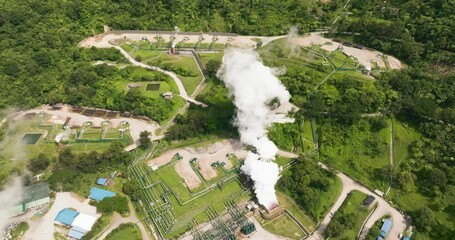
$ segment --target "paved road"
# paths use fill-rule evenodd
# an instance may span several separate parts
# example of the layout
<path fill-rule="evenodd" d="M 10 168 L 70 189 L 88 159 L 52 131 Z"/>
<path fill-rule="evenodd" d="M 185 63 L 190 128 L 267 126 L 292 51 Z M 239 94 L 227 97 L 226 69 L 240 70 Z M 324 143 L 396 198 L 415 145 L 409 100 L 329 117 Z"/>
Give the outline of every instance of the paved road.
<path fill-rule="evenodd" d="M 308 239 L 313 240 L 323 239 L 323 233 L 332 218 L 334 214 L 340 207 L 350 192 L 356 190 L 362 192 L 366 194 L 375 196 L 378 206 L 377 208 L 366 222 L 364 229 L 359 239 L 363 239 L 375 222 L 385 215 L 391 215 L 393 223 L 392 228 L 387 238 L 388 240 L 393 239 L 391 240 L 399 239 L 398 236 L 401 233 L 405 231 L 406 227 L 405 219 L 401 213 L 397 210 L 391 206 L 383 199 L 374 193 L 359 184 L 341 172 L 336 175 L 341 179 L 343 187 L 342 191 L 339 197 L 329 212 L 321 223 L 319 227 L 316 232 L 311 235 Z M 325 164 L 319 163 L 320 166 L 326 169 L 329 169 Z"/>
<path fill-rule="evenodd" d="M 207 107 L 207 105 L 189 97 L 186 91 L 182 82 L 175 73 L 168 71 L 165 70 L 155 66 L 150 66 L 146 64 L 137 61 L 132 57 L 122 48 L 118 46 L 112 46 L 115 48 L 119 50 L 133 65 L 156 71 L 158 71 L 166 74 L 172 78 L 176 83 L 178 87 L 180 93 L 179 95 L 185 100 L 192 103 L 205 107 Z"/>
<path fill-rule="evenodd" d="M 403 215 L 382 198 L 356 182 L 344 174 L 340 172 L 336 174 L 342 180 L 342 191 L 339 197 L 329 212 L 324 218 L 316 232 L 309 236 L 308 240 L 316 240 L 323 239 L 323 233 L 331 220 L 334 214 L 340 207 L 350 192 L 356 190 L 366 194 L 375 196 L 378 206 L 377 208 L 368 219 L 365 224 L 360 235 L 360 239 L 364 239 L 369 230 L 374 224 L 378 220 L 386 215 L 390 215 L 392 217 L 393 225 L 387 239 L 391 240 L 399 239 L 398 235 L 406 230 L 406 223 Z M 288 151 L 279 150 L 277 155 L 290 158 L 296 158 L 299 156 Z M 323 169 L 329 169 L 326 165 L 322 163 L 318 163 Z"/>
<path fill-rule="evenodd" d="M 132 223 L 136 224 L 139 228 L 141 232 L 142 238 L 144 240 L 150 240 L 150 237 L 143 224 L 139 220 L 137 217 L 135 210 L 130 201 L 128 202 L 130 213 L 131 214 L 127 217 L 123 217 L 119 214 L 115 212 L 112 218 L 111 219 L 111 223 L 107 229 L 103 232 L 101 236 L 96 239 L 101 240 L 102 240 L 106 238 L 109 233 L 110 233 L 116 228 L 125 223 Z"/>

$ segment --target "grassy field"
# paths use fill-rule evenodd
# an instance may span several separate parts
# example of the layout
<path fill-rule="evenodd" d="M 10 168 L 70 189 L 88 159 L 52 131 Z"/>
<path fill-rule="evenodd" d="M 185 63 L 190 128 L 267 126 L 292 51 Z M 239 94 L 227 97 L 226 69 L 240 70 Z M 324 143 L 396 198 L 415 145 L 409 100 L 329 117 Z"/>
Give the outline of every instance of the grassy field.
<path fill-rule="evenodd" d="M 218 52 L 220 53 L 198 53 L 198 54 L 203 66 L 206 67 L 206 64 L 211 60 L 220 61 L 221 63 L 224 53 L 222 52 Z"/>
<path fill-rule="evenodd" d="M 306 212 L 306 211 L 301 208 L 293 199 L 287 196 L 283 193 L 281 192 L 277 192 L 277 197 L 281 207 L 288 210 L 295 218 L 299 220 L 301 224 L 305 226 L 306 230 L 309 232 L 313 232 L 316 228 L 316 224 Z"/>
<path fill-rule="evenodd" d="M 291 162 L 293 160 L 290 158 L 280 157 L 276 157 L 275 162 L 276 164 L 277 162 L 278 166 L 283 166 Z"/>
<path fill-rule="evenodd" d="M 167 67 L 184 69 L 194 76 L 184 76 L 177 72 L 176 73 L 182 81 L 185 88 L 188 94 L 191 95 L 202 80 L 202 75 L 199 70 L 195 61 L 192 56 L 172 55 L 162 51 L 158 51 L 148 50 L 138 49 L 140 50 L 133 50 L 129 52 L 132 57 L 136 59 L 140 56 L 141 61 L 153 66 L 157 66 L 166 69 Z M 170 69 L 168 70 L 176 72 L 174 71 L 176 70 Z"/>
<path fill-rule="evenodd" d="M 414 141 L 420 138 L 421 136 L 415 129 L 410 126 L 404 124 L 398 120 L 394 118 L 393 120 L 393 134 L 394 144 L 393 148 L 394 152 L 394 169 L 398 169 L 400 164 L 407 156 L 408 146 Z"/>
<path fill-rule="evenodd" d="M 123 224 L 121 225 L 117 228 L 112 231 L 106 238 L 108 240 L 122 240 L 126 239 L 131 240 L 139 240 L 143 239 L 140 231 L 136 224 L 128 223 L 127 224 Z"/>
<path fill-rule="evenodd" d="M 327 58 L 337 69 L 355 69 L 356 67 L 356 61 L 347 56 L 340 51 L 338 50 L 337 50 L 330 53 Z"/>
<path fill-rule="evenodd" d="M 361 227 L 364 221 L 368 215 L 374 208 L 370 208 L 368 209 L 361 206 L 363 202 L 367 196 L 367 195 L 358 191 L 352 191 L 348 196 L 341 207 L 335 214 L 334 218 L 339 218 L 346 215 L 355 214 L 352 218 L 353 222 L 352 227 L 344 228 L 342 233 L 335 237 L 331 237 L 331 239 L 356 239 L 357 234 Z"/>
<path fill-rule="evenodd" d="M 369 124 L 364 118 L 362 120 L 348 128 L 335 130 L 328 126 L 321 126 L 323 133 L 320 142 L 320 153 L 324 160 L 337 169 L 358 180 L 364 184 L 372 188 L 376 188 L 385 190 L 388 184 L 379 180 L 377 176 L 384 169 L 388 167 L 390 163 L 389 158 L 389 135 L 390 131 L 389 126 L 376 132 L 370 131 Z"/>
<path fill-rule="evenodd" d="M 334 183 L 329 187 L 328 191 L 324 192 L 319 191 L 317 194 L 319 196 L 320 202 L 319 200 L 319 204 L 315 209 L 311 209 L 308 211 L 312 211 L 316 220 L 321 221 L 325 216 L 338 198 L 340 194 L 342 189 L 342 185 L 341 181 L 337 176 Z"/>
<path fill-rule="evenodd" d="M 295 222 L 293 222 L 291 218 L 286 214 L 284 214 L 272 220 L 268 221 L 262 220 L 263 219 L 258 219 L 258 221 L 263 222 L 265 223 L 261 223 L 265 229 L 274 234 L 292 239 L 299 240 L 306 236 L 305 232 L 300 229 Z"/>
<path fill-rule="evenodd" d="M 305 121 L 304 122 L 304 132 L 303 130 L 304 146 L 305 152 L 307 152 L 312 150 L 315 148 L 311 125 L 310 119 L 309 119 Z"/>

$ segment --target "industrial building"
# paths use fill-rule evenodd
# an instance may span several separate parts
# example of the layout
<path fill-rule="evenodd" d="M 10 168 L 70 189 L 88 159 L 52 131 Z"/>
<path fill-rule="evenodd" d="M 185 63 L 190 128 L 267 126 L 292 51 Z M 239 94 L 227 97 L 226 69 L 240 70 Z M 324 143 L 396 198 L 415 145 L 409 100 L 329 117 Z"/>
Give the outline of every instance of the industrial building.
<path fill-rule="evenodd" d="M 60 211 L 54 219 L 54 223 L 69 229 L 67 235 L 72 238 L 81 239 L 85 234 L 91 230 L 97 219 L 97 217 L 92 216 L 72 210 L 68 208 L 65 208 Z"/>
<path fill-rule="evenodd" d="M 50 190 L 48 184 L 44 183 L 38 183 L 40 184 L 35 184 L 25 187 L 22 196 L 22 201 L 17 205 L 9 210 L 10 216 L 15 216 L 24 213 L 33 208 L 46 204 L 50 203 L 50 195 L 49 197 Z"/>
<path fill-rule="evenodd" d="M 105 198 L 109 197 L 113 197 L 117 194 L 114 192 L 103 189 L 95 187 L 93 187 L 90 189 L 90 193 L 89 198 L 98 202 L 103 200 Z"/>
<path fill-rule="evenodd" d="M 109 182 L 107 178 L 99 178 L 96 183 L 99 185 L 103 186 L 107 186 Z"/>
<path fill-rule="evenodd" d="M 381 240 L 386 239 L 387 236 L 392 226 L 392 221 L 389 219 L 385 219 L 384 221 L 383 219 L 383 224 L 380 230 L 380 236 L 378 236 L 377 240 Z"/>

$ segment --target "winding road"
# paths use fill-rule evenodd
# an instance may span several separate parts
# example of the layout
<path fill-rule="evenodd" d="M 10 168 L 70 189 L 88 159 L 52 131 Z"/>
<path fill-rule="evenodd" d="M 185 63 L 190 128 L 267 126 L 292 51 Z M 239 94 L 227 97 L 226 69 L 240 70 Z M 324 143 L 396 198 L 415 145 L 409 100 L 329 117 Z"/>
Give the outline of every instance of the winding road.
<path fill-rule="evenodd" d="M 143 224 L 139 220 L 137 217 L 135 210 L 130 201 L 128 201 L 129 211 L 130 209 L 130 215 L 127 217 L 123 217 L 115 211 L 111 219 L 111 223 L 107 229 L 100 235 L 102 236 L 97 237 L 98 240 L 102 240 L 106 238 L 111 232 L 122 224 L 128 223 L 132 223 L 136 224 L 139 228 L 141 232 L 142 238 L 144 240 L 149 240 L 151 239 Z"/>
<path fill-rule="evenodd" d="M 320 224 L 318 229 L 306 239 L 311 240 L 315 240 L 324 239 L 323 233 L 336 212 L 345 200 L 350 192 L 356 190 L 366 194 L 375 196 L 376 200 L 375 201 L 378 205 L 375 211 L 370 215 L 362 229 L 359 239 L 364 239 L 369 230 L 374 224 L 378 220 L 387 215 L 389 215 L 392 219 L 393 224 L 387 238 L 389 240 L 399 240 L 399 234 L 404 232 L 406 228 L 406 224 L 404 216 L 396 209 L 391 206 L 387 201 L 353 180 L 339 171 L 336 175 L 342 180 L 342 190 L 340 195 L 337 200 L 323 220 Z M 298 155 L 287 151 L 279 150 L 276 155 L 289 158 L 297 158 Z M 325 169 L 329 169 L 329 167 L 323 163 L 319 162 L 318 164 Z"/>
<path fill-rule="evenodd" d="M 165 70 L 155 66 L 150 66 L 146 64 L 137 61 L 127 53 L 124 49 L 119 46 L 116 46 L 112 45 L 112 46 L 120 51 L 133 65 L 152 70 L 164 73 L 171 77 L 176 83 L 178 87 L 180 93 L 179 95 L 186 101 L 205 107 L 207 107 L 207 105 L 192 98 L 188 96 L 187 92 L 186 91 L 182 82 L 174 72 L 168 71 Z"/>

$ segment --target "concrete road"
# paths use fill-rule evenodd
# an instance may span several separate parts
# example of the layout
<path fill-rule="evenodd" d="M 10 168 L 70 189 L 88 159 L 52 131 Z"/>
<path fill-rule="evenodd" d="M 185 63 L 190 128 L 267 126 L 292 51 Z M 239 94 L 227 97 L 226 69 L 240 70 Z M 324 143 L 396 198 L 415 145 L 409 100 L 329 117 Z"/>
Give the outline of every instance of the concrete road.
<path fill-rule="evenodd" d="M 150 240 L 150 237 L 143 224 L 139 220 L 137 217 L 135 210 L 131 202 L 129 200 L 128 203 L 130 214 L 128 217 L 123 217 L 119 214 L 115 212 L 112 218 L 111 219 L 111 223 L 107 229 L 100 235 L 102 236 L 97 237 L 98 240 L 102 240 L 106 238 L 114 229 L 125 223 L 131 223 L 136 224 L 139 228 L 141 232 L 142 238 L 144 240 Z"/>
<path fill-rule="evenodd" d="M 341 193 L 339 197 L 329 212 L 324 218 L 316 232 L 315 232 L 307 239 L 312 240 L 316 240 L 323 239 L 323 233 L 336 212 L 340 207 L 350 192 L 356 190 L 362 192 L 366 194 L 375 196 L 378 206 L 377 208 L 366 222 L 366 223 L 362 232 L 366 232 L 360 235 L 364 238 L 369 229 L 378 220 L 382 217 L 386 215 L 390 215 L 392 219 L 393 224 L 387 239 L 398 240 L 398 235 L 406 230 L 406 225 L 404 217 L 400 212 L 391 206 L 382 198 L 356 182 L 344 174 L 342 173 L 337 173 L 337 176 L 341 179 L 343 188 Z M 319 163 L 320 166 L 325 169 L 329 169 L 324 163 Z"/>
<path fill-rule="evenodd" d="M 356 182 L 344 174 L 340 172 L 336 174 L 342 180 L 342 191 L 339 197 L 329 212 L 324 218 L 316 232 L 309 236 L 308 240 L 316 240 L 323 239 L 323 233 L 337 210 L 338 210 L 351 191 L 357 190 L 366 194 L 375 196 L 378 207 L 367 220 L 360 235 L 360 239 L 364 239 L 369 230 L 374 224 L 378 220 L 387 215 L 391 216 L 393 224 L 387 239 L 398 240 L 398 235 L 406 230 L 406 223 L 403 215 L 382 198 Z M 279 150 L 277 155 L 290 158 L 296 158 L 299 156 L 293 153 L 281 150 Z M 323 169 L 329 169 L 328 166 L 322 163 L 318 163 Z"/>

